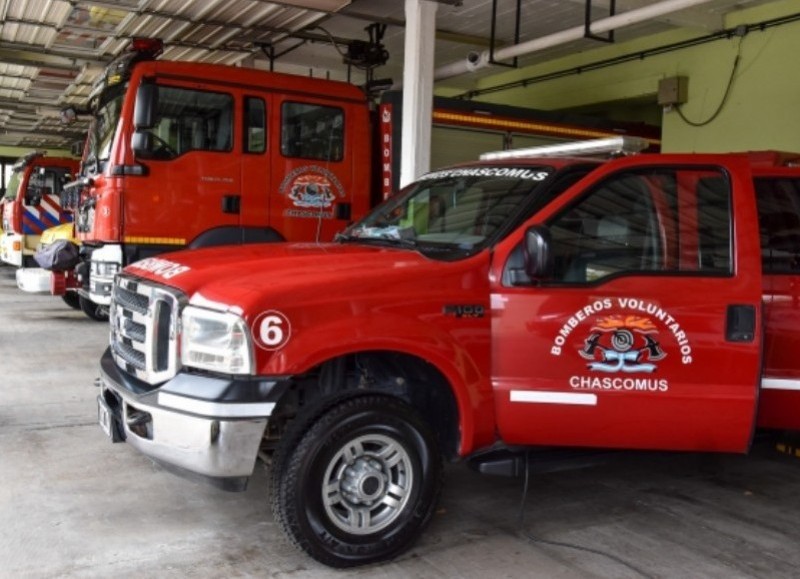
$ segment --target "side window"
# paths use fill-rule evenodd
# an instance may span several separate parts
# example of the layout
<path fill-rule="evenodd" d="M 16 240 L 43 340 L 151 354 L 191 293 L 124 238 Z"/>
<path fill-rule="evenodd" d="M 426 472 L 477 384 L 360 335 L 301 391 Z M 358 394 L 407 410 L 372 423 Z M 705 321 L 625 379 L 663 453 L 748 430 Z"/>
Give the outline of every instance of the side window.
<path fill-rule="evenodd" d="M 25 204 L 35 206 L 39 204 L 43 196 L 48 195 L 59 195 L 66 180 L 66 176 L 69 171 L 65 168 L 43 168 L 41 167 L 34 170 L 30 177 L 25 195 Z"/>
<path fill-rule="evenodd" d="M 33 169 L 28 180 L 24 198 L 24 204 L 30 206 L 35 206 L 39 204 L 43 195 L 52 194 L 52 189 L 48 189 L 48 181 L 52 186 L 52 172 L 48 172 L 44 167 L 38 167 Z"/>
<path fill-rule="evenodd" d="M 253 97 L 247 97 L 244 102 L 245 108 L 244 121 L 245 119 L 245 136 L 244 151 L 248 153 L 263 153 L 266 149 L 266 108 L 265 103 L 262 99 Z"/>
<path fill-rule="evenodd" d="M 327 161 L 341 161 L 344 153 L 344 114 L 343 109 L 306 103 L 286 102 L 282 104 L 281 141 L 281 152 L 284 156 Z"/>
<path fill-rule="evenodd" d="M 764 273 L 800 273 L 800 180 L 784 178 L 757 178 L 755 182 L 760 228 L 762 255 L 762 264 Z"/>
<path fill-rule="evenodd" d="M 660 168 L 616 174 L 591 191 L 575 205 L 553 219 L 550 226 L 554 267 L 552 281 L 578 284 L 596 282 L 615 275 L 638 273 L 699 272 L 706 274 L 728 274 L 731 268 L 730 205 L 730 190 L 727 179 L 720 171 L 703 169 Z"/>
<path fill-rule="evenodd" d="M 212 151 L 230 151 L 232 146 L 233 97 L 227 94 L 172 87 L 160 86 L 158 96 L 157 122 L 154 128 L 150 131 L 154 138 L 153 149 L 153 157 L 160 159 L 170 159 L 193 150 Z"/>

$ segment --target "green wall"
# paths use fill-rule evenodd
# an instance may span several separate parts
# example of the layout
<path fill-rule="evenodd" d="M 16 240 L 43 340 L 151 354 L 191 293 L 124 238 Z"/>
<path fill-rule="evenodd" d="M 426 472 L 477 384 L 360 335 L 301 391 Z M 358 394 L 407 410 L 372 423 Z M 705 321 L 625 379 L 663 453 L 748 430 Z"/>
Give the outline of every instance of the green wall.
<path fill-rule="evenodd" d="M 574 110 L 603 112 L 615 118 L 651 121 L 662 119 L 662 151 L 716 152 L 771 149 L 800 151 L 800 67 L 796 64 L 800 50 L 800 20 L 764 30 L 752 30 L 744 37 L 725 38 L 697 46 L 552 80 L 538 82 L 528 86 L 477 96 L 476 100 L 549 110 Z M 477 81 L 475 88 L 479 89 L 538 75 L 571 69 L 578 66 L 702 36 L 708 32 L 684 29 L 635 41 L 604 45 L 549 63 L 494 75 Z M 688 77 L 688 100 L 681 110 L 690 121 L 701 122 L 712 116 L 723 98 L 738 50 L 740 59 L 728 99 L 717 117 L 703 127 L 692 127 L 682 120 L 676 111 L 661 111 L 656 102 L 658 83 L 663 78 L 679 75 Z M 756 23 L 800 12 L 800 0 L 782 0 L 739 12 L 724 23 L 726 28 Z M 446 81 L 437 86 L 437 93 L 446 96 L 463 93 L 463 89 L 448 88 Z"/>

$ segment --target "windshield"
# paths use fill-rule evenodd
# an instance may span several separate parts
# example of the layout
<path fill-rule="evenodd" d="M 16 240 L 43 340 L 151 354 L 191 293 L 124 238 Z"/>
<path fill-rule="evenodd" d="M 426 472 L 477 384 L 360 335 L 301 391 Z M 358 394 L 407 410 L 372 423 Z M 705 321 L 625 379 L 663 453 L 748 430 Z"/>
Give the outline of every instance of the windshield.
<path fill-rule="evenodd" d="M 11 175 L 8 181 L 6 191 L 4 198 L 13 200 L 17 197 L 22 178 L 22 171 L 14 171 Z"/>
<path fill-rule="evenodd" d="M 373 241 L 414 247 L 424 252 L 428 250 L 439 252 L 449 249 L 462 254 L 483 247 L 501 231 L 531 198 L 533 194 L 553 171 L 551 167 L 492 167 L 455 168 L 429 173 L 381 205 L 360 221 L 348 228 L 341 238 L 345 240 Z"/>
<path fill-rule="evenodd" d="M 120 117 L 125 91 L 125 86 L 115 87 L 103 95 L 100 105 L 95 113 L 89 130 L 85 164 L 88 165 L 90 171 L 101 171 L 103 167 L 92 167 L 96 163 L 103 163 L 108 161 L 115 131 Z"/>

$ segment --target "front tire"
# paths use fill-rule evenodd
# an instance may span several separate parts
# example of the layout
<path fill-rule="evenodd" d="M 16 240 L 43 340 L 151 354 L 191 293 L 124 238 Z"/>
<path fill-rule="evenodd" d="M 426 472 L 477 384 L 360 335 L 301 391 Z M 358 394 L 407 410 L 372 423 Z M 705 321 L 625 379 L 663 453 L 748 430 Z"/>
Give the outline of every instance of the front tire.
<path fill-rule="evenodd" d="M 70 307 L 77 310 L 82 309 L 80 301 L 80 297 L 75 291 L 70 291 L 61 296 L 62 300 Z"/>
<path fill-rule="evenodd" d="M 108 321 L 108 309 L 106 306 L 102 306 L 93 302 L 87 298 L 80 296 L 79 301 L 80 309 L 92 320 L 101 322 Z"/>
<path fill-rule="evenodd" d="M 274 459 L 272 469 L 272 509 L 276 520 L 293 543 L 321 563 L 334 567 L 349 567 L 387 560 L 408 549 L 432 517 L 442 483 L 441 457 L 433 434 L 412 408 L 400 401 L 386 396 L 368 395 L 341 401 L 293 426 L 282 440 Z"/>

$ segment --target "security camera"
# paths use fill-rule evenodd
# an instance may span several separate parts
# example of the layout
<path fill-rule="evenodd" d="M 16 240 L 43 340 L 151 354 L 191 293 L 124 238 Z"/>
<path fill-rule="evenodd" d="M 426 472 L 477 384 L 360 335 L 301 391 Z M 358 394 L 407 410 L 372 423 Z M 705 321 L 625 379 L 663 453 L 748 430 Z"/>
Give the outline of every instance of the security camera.
<path fill-rule="evenodd" d="M 478 69 L 483 67 L 488 61 L 488 54 L 472 51 L 467 54 L 466 61 L 466 67 L 468 71 L 472 72 Z"/>

